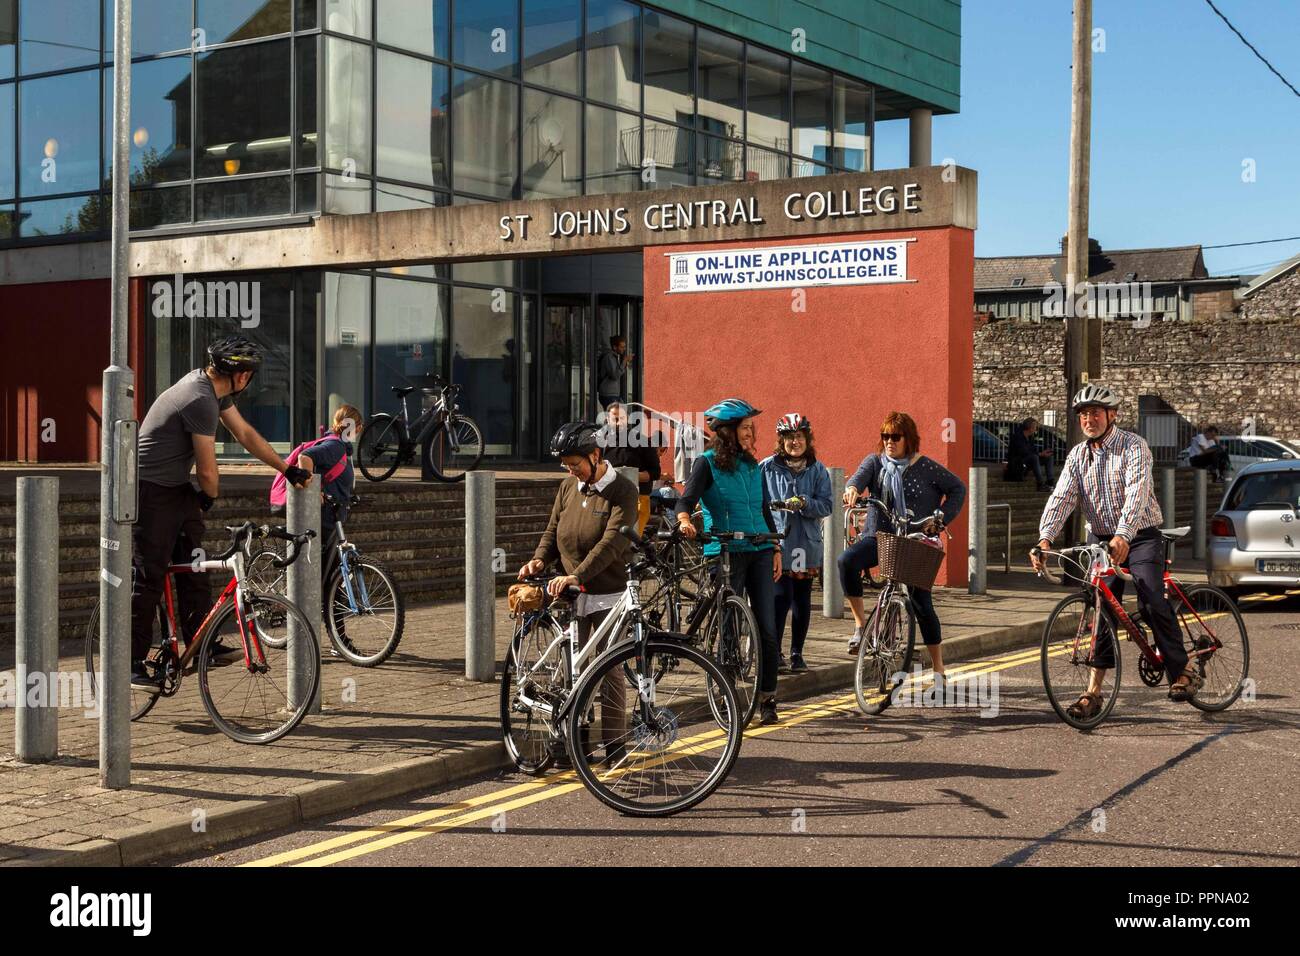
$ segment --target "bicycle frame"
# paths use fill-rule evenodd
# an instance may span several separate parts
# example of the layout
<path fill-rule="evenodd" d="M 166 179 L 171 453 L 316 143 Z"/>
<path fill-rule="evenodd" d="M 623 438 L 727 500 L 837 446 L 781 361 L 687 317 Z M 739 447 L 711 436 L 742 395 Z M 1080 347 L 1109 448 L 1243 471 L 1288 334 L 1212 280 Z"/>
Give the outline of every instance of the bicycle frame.
<path fill-rule="evenodd" d="M 370 599 L 363 575 L 357 577 L 357 589 L 354 590 L 350 568 L 350 562 L 357 554 L 356 546 L 347 541 L 343 523 L 339 521 L 335 523 L 338 530 L 339 542 L 337 546 L 340 564 L 340 572 L 345 594 L 347 598 L 350 612 L 356 614 L 370 607 Z M 358 606 L 358 596 L 360 601 Z"/>
<path fill-rule="evenodd" d="M 164 604 L 169 632 L 165 639 L 182 672 L 197 652 L 203 638 L 225 607 L 227 602 L 233 600 L 247 667 L 253 667 L 253 655 L 257 658 L 258 666 L 266 666 L 266 660 L 262 646 L 256 635 L 256 628 L 248 626 L 243 598 L 244 557 L 241 552 L 225 560 L 206 560 L 188 564 L 173 564 L 168 566 L 164 579 Z M 183 633 L 177 618 L 174 578 L 177 574 L 203 573 L 212 571 L 230 571 L 232 576 L 205 616 L 191 640 L 182 648 Z"/>

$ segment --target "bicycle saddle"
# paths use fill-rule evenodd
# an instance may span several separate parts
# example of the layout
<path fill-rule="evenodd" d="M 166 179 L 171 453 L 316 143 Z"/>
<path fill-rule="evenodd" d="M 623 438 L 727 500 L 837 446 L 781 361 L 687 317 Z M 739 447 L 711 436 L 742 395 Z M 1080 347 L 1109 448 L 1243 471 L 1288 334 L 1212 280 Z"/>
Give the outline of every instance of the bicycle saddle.
<path fill-rule="evenodd" d="M 1160 533 L 1166 541 L 1171 541 L 1178 540 L 1189 534 L 1190 530 L 1190 526 L 1165 529 L 1160 529 Z"/>
<path fill-rule="evenodd" d="M 393 386 L 392 390 L 394 394 L 400 397 L 409 394 L 415 390 L 415 386 Z"/>

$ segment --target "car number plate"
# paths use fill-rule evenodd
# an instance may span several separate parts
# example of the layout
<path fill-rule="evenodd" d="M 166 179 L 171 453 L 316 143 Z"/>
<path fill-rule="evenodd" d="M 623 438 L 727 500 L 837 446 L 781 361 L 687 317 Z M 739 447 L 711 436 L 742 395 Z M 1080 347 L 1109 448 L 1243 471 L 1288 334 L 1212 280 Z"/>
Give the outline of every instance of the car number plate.
<path fill-rule="evenodd" d="M 1262 573 L 1281 573 L 1300 572 L 1300 560 L 1258 560 L 1257 565 L 1258 571 Z"/>

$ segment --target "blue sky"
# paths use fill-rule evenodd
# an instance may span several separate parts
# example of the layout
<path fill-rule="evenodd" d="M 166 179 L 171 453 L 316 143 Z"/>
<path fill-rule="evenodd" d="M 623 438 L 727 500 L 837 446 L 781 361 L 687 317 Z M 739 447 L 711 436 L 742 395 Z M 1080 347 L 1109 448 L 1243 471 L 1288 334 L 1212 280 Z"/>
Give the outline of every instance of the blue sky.
<path fill-rule="evenodd" d="M 1199 243 L 1209 245 L 1300 235 L 1300 99 L 1267 70 L 1202 0 L 1094 0 L 1094 27 L 1105 29 L 1105 51 L 1093 53 L 1094 70 L 1090 234 L 1106 248 L 1132 248 Z M 964 0 L 962 18 L 962 105 L 960 114 L 934 118 L 934 163 L 949 157 L 979 172 L 979 222 L 975 251 L 981 256 L 1053 252 L 1066 228 L 1072 4 L 1067 0 Z M 1215 0 L 1216 5 L 1292 84 L 1300 88 L 1300 0 Z M 1205 251 L 1211 274 L 1256 273 L 1300 252 L 1300 241 Z M 878 125 L 877 167 L 906 165 L 906 121 Z M 1243 182 L 1243 160 L 1255 160 L 1255 182 Z"/>

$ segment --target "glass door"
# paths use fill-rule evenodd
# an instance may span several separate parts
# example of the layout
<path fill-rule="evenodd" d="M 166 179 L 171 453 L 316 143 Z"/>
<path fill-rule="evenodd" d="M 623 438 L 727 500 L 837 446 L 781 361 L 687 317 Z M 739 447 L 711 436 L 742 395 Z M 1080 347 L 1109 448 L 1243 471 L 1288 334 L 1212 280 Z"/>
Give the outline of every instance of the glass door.
<path fill-rule="evenodd" d="M 547 455 L 550 438 L 564 422 L 588 418 L 594 401 L 593 386 L 594 361 L 589 296 L 547 296 L 543 305 L 542 421 L 541 440 L 543 457 Z"/>
<path fill-rule="evenodd" d="M 599 295 L 597 309 L 596 349 L 598 356 L 611 348 L 611 340 L 618 336 L 627 342 L 627 354 L 632 358 L 628 363 L 621 390 L 622 398 L 627 401 L 639 401 L 641 392 L 642 299 L 622 296 Z"/>

